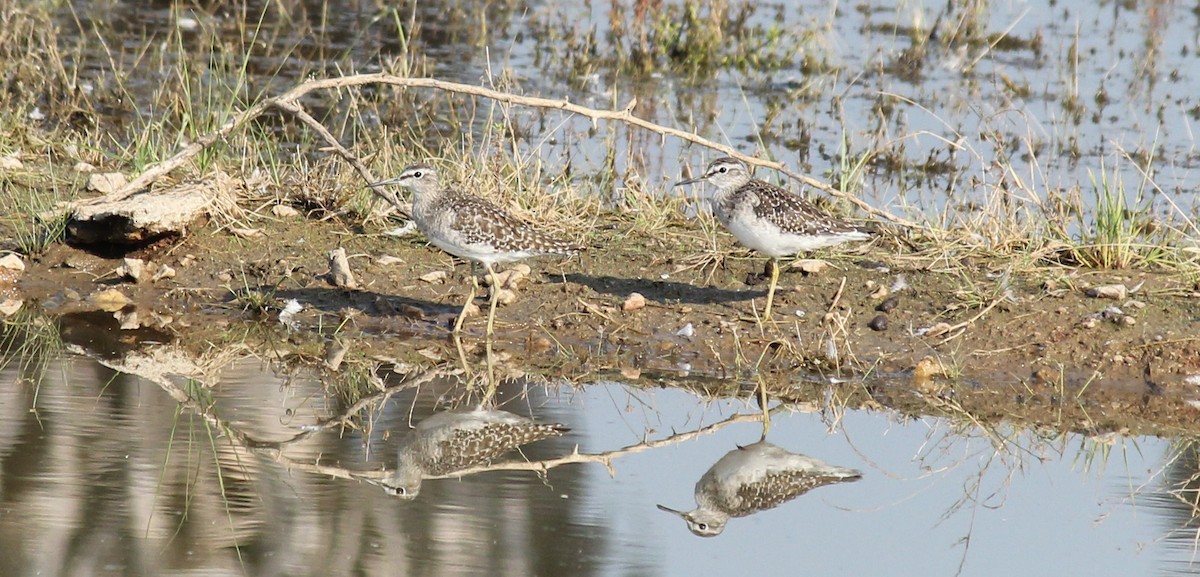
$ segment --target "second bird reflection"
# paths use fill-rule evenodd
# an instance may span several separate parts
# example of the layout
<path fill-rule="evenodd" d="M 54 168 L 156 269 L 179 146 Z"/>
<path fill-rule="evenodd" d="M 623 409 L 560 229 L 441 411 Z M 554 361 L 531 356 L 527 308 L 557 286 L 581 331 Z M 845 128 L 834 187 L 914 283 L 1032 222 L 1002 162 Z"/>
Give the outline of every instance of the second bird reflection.
<path fill-rule="evenodd" d="M 722 457 L 697 482 L 694 492 L 697 508 L 689 512 L 680 511 L 658 504 L 659 509 L 678 515 L 686 521 L 689 529 L 698 536 L 711 537 L 721 534 L 730 518 L 743 517 L 778 506 L 811 490 L 825 485 L 858 480 L 863 476 L 858 470 L 829 464 L 808 456 L 790 452 L 768 442 L 764 439 L 747 446 L 741 446 Z"/>
<path fill-rule="evenodd" d="M 481 408 L 467 411 L 455 410 L 438 413 L 421 421 L 403 440 L 399 449 L 396 470 L 381 483 L 387 493 L 406 499 L 413 499 L 418 495 L 424 478 L 448 475 L 474 467 L 489 464 L 510 451 L 524 445 L 563 434 L 571 430 L 564 425 L 556 423 L 539 423 L 525 417 L 501 410 Z"/>

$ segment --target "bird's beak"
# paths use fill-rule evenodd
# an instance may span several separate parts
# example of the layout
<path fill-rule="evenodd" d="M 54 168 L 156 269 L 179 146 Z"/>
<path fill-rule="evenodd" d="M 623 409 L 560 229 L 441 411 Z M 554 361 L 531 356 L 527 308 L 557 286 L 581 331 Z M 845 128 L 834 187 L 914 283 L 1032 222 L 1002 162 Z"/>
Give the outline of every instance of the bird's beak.
<path fill-rule="evenodd" d="M 684 512 L 673 509 L 660 504 L 657 505 L 657 509 L 674 514 L 682 518 L 686 518 Z"/>
<path fill-rule="evenodd" d="M 404 204 L 396 193 L 394 189 L 386 188 L 387 185 L 393 184 L 399 179 L 394 178 L 367 184 L 373 193 L 401 211 L 407 213 L 407 209 Z"/>
<path fill-rule="evenodd" d="M 396 177 L 388 179 L 379 181 L 373 183 L 369 183 L 367 186 L 372 188 L 390 185 L 395 184 L 399 181 L 399 177 Z"/>
<path fill-rule="evenodd" d="M 674 184 L 674 186 L 681 186 L 693 184 L 699 182 L 705 181 L 705 175 L 700 176 L 695 178 L 680 181 Z"/>

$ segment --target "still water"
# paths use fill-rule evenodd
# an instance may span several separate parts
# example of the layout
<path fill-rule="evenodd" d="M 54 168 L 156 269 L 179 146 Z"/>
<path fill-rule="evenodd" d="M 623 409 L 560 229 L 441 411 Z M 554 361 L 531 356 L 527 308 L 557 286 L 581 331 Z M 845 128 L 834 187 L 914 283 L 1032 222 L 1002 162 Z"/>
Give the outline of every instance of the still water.
<path fill-rule="evenodd" d="M 65 354 L 33 367 L 18 350 L 6 357 L 0 406 L 0 575 L 650 575 L 821 574 L 1015 575 L 1019 574 L 1141 575 L 1198 573 L 1194 510 L 1187 495 L 1169 492 L 1197 474 L 1197 452 L 1169 439 L 1112 437 L 1101 439 L 1026 430 L 983 430 L 960 423 L 861 410 L 776 406 L 767 439 L 784 449 L 863 472 L 863 479 L 819 488 L 774 508 L 730 521 L 722 534 L 708 539 L 694 536 L 680 519 L 655 507 L 692 509 L 695 482 L 726 453 L 759 440 L 763 427 L 757 407 L 746 399 L 701 399 L 683 390 L 635 388 L 618 382 L 502 385 L 497 398 L 504 410 L 571 427 L 567 434 L 530 445 L 509 459 L 550 462 L 544 474 L 529 470 L 490 471 L 459 478 L 427 479 L 416 500 L 401 501 L 367 480 L 314 472 L 316 465 L 375 477 L 394 465 L 396 446 L 415 424 L 462 392 L 448 382 L 432 380 L 364 406 L 360 429 L 317 426 L 346 412 L 318 373 L 286 375 L 252 356 L 230 358 L 211 386 L 181 379 L 144 379 L 105 368 L 115 362 Z M 552 463 L 576 451 L 585 456 L 612 451 L 607 462 Z"/>
<path fill-rule="evenodd" d="M 62 52 L 79 52 L 72 71 L 85 93 L 101 95 L 118 84 L 123 110 L 112 110 L 117 117 L 159 118 L 153 99 L 175 62 L 199 54 L 196 66 L 219 78 L 218 63 L 232 46 L 237 65 L 244 50 L 248 95 L 276 95 L 306 78 L 388 70 L 395 59 L 421 64 L 418 74 L 616 110 L 637 99 L 635 114 L 651 121 L 689 131 L 839 183 L 876 207 L 933 218 L 946 212 L 970 214 L 999 195 L 1031 211 L 1053 210 L 1057 195 L 1081 195 L 1085 207 L 1093 206 L 1094 190 L 1105 176 L 1123 186 L 1129 207 L 1153 210 L 1162 219 L 1195 218 L 1199 180 L 1194 123 L 1200 115 L 1200 76 L 1193 74 L 1200 56 L 1200 14 L 1190 5 L 1159 1 L 1143 3 L 1104 1 L 911 3 L 890 0 L 832 3 L 809 0 L 696 6 L 700 19 L 717 18 L 720 28 L 684 27 L 686 43 L 715 42 L 713 63 L 691 70 L 681 55 L 664 49 L 647 70 L 633 73 L 621 55 L 638 51 L 638 25 L 661 43 L 684 21 L 682 2 L 519 2 L 383 3 L 360 0 L 302 0 L 199 3 L 81 0 L 55 6 Z M 713 155 L 678 141 L 549 112 L 518 108 L 512 114 L 522 134 L 513 140 L 521 154 L 574 174 L 636 171 L 655 192 L 670 193 L 669 184 Z M 353 127 L 337 133 L 348 144 L 356 139 L 354 126 L 374 134 L 385 125 L 400 126 L 428 112 L 389 108 L 387 98 L 375 109 L 342 103 L 330 116 L 345 115 Z M 460 129 L 425 136 L 452 149 L 463 144 Z"/>

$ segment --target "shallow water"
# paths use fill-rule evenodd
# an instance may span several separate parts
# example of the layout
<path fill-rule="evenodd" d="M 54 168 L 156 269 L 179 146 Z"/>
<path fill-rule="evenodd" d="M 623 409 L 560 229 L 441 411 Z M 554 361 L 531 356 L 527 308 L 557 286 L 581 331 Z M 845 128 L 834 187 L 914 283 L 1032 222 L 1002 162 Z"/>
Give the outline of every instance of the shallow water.
<path fill-rule="evenodd" d="M 756 573 L 872 574 L 983 575 L 1059 572 L 1096 575 L 1197 574 L 1194 508 L 1167 491 L 1200 469 L 1194 450 L 1177 453 L 1172 439 L 1063 436 L 1026 430 L 983 430 L 959 423 L 878 412 L 790 407 L 776 408 L 767 439 L 780 447 L 864 472 L 862 481 L 824 486 L 770 510 L 731 520 L 722 534 L 709 540 L 691 535 L 681 520 L 654 507 L 693 508 L 692 486 L 723 454 L 759 439 L 763 429 L 756 407 L 744 399 L 704 400 L 680 389 L 640 389 L 614 382 L 585 386 L 504 384 L 497 395 L 506 410 L 572 427 L 567 435 L 528 446 L 522 454 L 532 460 L 625 449 L 611 459 L 611 471 L 599 462 L 553 466 L 543 478 L 531 471 L 494 471 L 456 479 L 427 479 L 417 499 L 403 502 L 369 482 L 314 473 L 306 462 L 366 473 L 393 466 L 398 441 L 441 400 L 461 395 L 461 389 L 436 379 L 415 389 L 399 389 L 387 402 L 368 407 L 370 432 L 328 430 L 299 441 L 285 442 L 342 410 L 321 374 L 282 375 L 254 357 L 232 358 L 211 388 L 177 379 L 170 386 L 115 372 L 88 358 L 70 355 L 50 359 L 37 370 L 15 351 L 7 356 L 0 396 L 0 573 L 7 575 L 338 574 L 690 575 Z M 284 441 L 281 457 L 246 447 Z"/>
<path fill-rule="evenodd" d="M 136 101 L 147 97 L 162 81 L 154 66 L 134 66 L 144 47 L 180 28 L 183 46 L 204 53 L 212 37 L 235 46 L 251 45 L 252 92 L 278 93 L 304 76 L 379 71 L 382 59 L 405 53 L 427 61 L 435 77 L 472 84 L 514 81 L 523 93 L 618 109 L 636 96 L 638 116 L 695 132 L 750 153 L 756 151 L 823 179 L 833 179 L 869 152 L 877 154 L 862 176 L 845 183 L 872 204 L 896 212 L 942 213 L 947 207 L 967 213 L 1000 195 L 1016 207 L 1054 211 L 1054 195 L 1081 193 L 1084 206 L 1094 206 L 1093 188 L 1103 174 L 1123 184 L 1130 207 L 1144 195 L 1160 217 L 1195 216 L 1200 181 L 1193 124 L 1200 107 L 1200 79 L 1191 73 L 1200 54 L 1200 16 L 1181 4 L 1062 1 L 1050 3 L 1002 2 L 922 5 L 888 1 L 830 5 L 822 2 L 760 3 L 748 21 L 752 31 L 782 31 L 782 40 L 748 55 L 796 52 L 777 70 L 728 65 L 699 71 L 697 78 L 661 63 L 649 75 L 631 76 L 606 58 L 633 41 L 611 35 L 610 14 L 623 3 L 585 2 L 510 4 L 455 2 L 445 9 L 403 5 L 384 9 L 362 1 L 247 2 L 237 7 L 219 4 L 208 11 L 163 3 L 153 10 L 136 3 L 97 1 L 72 3 L 59 11 L 59 26 L 84 40 L 81 80 L 87 90 L 111 82 L 112 49 Z M 515 113 L 524 154 L 541 158 L 553 172 L 569 164 L 576 175 L 602 172 L 611 159 L 619 172 L 634 166 L 654 191 L 666 193 L 687 167 L 697 171 L 711 154 L 650 134 L 623 135 L 585 120 L 519 108 Z M 909 58 L 914 35 L 950 21 L 965 37 L 947 45 L 931 41 L 924 57 Z M 590 35 L 594 54 L 575 45 Z M 368 128 L 386 120 L 362 117 L 357 120 Z M 165 62 L 178 57 L 178 50 L 165 45 Z M 1146 182 L 1138 165 L 1148 166 L 1153 183 Z"/>

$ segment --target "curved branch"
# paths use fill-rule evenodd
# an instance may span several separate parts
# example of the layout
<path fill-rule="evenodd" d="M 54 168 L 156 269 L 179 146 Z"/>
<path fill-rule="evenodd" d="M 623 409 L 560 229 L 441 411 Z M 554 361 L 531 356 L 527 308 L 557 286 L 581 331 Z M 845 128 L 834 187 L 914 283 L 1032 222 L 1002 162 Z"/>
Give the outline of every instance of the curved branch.
<path fill-rule="evenodd" d="M 791 170 L 781 163 L 763 160 L 743 154 L 731 147 L 682 130 L 654 123 L 633 115 L 634 102 L 621 111 L 595 109 L 572 103 L 568 100 L 517 95 L 482 87 L 428 78 L 410 78 L 379 73 L 355 75 L 306 81 L 278 96 L 262 100 L 229 120 L 217 131 L 198 139 L 172 157 L 152 166 L 113 194 L 86 202 L 119 200 L 146 188 L 157 179 L 183 165 L 192 157 L 271 108 L 278 108 L 293 114 L 312 127 L 314 122 L 297 101 L 310 92 L 374 84 L 386 84 L 408 88 L 425 88 L 486 98 L 499 102 L 538 108 L 560 110 L 592 119 L 619 122 L 664 136 L 673 137 L 718 151 L 751 164 L 776 170 L 804 184 L 851 203 L 867 213 L 905 227 L 918 228 L 916 223 L 875 207 L 824 182 Z M 318 129 L 318 133 L 342 156 L 348 160 L 369 183 L 375 180 L 369 171 L 348 152 L 326 130 Z"/>

